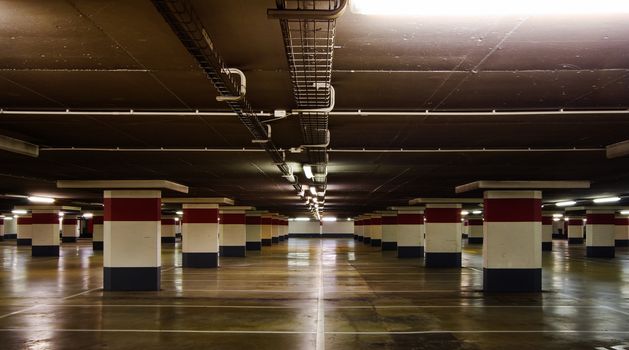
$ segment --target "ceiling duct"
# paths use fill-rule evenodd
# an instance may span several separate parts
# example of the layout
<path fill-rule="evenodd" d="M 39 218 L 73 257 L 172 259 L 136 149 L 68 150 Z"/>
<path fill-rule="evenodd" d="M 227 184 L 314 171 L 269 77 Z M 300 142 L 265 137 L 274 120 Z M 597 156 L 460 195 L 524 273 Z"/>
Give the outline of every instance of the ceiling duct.
<path fill-rule="evenodd" d="M 204 28 L 193 7 L 189 0 L 152 0 L 154 5 L 187 50 L 193 56 L 219 93 L 218 101 L 223 101 L 236 113 L 239 119 L 247 128 L 253 136 L 255 142 L 265 149 L 284 176 L 292 176 L 292 170 L 286 163 L 282 154 L 270 139 L 270 132 L 267 128 L 258 118 L 246 98 L 246 80 L 244 75 L 240 70 L 226 67 L 207 32 Z M 301 190 L 299 183 L 295 180 L 292 184 L 297 191 Z"/>

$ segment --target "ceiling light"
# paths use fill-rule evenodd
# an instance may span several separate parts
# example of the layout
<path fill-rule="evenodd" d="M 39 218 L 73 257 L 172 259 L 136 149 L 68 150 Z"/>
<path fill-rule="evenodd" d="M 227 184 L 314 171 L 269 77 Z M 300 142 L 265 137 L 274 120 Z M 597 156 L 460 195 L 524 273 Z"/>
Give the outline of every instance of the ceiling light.
<path fill-rule="evenodd" d="M 555 218 L 559 218 L 563 217 L 563 214 L 559 213 L 556 213 L 551 215 Z"/>
<path fill-rule="evenodd" d="M 179 215 L 183 215 L 183 211 L 176 211 L 176 214 Z"/>
<path fill-rule="evenodd" d="M 83 217 L 89 219 L 93 217 L 93 213 L 85 213 L 84 212 Z"/>
<path fill-rule="evenodd" d="M 555 203 L 556 206 L 563 207 L 572 206 L 576 204 L 576 201 L 562 201 L 564 202 L 559 202 Z"/>
<path fill-rule="evenodd" d="M 6 221 L 10 221 L 13 220 L 13 217 L 4 217 L 5 222 Z"/>
<path fill-rule="evenodd" d="M 346 220 L 347 221 L 352 221 L 352 219 L 348 217 Z"/>
<path fill-rule="evenodd" d="M 295 218 L 295 221 L 309 221 L 311 220 L 307 217 L 299 217 Z"/>
<path fill-rule="evenodd" d="M 29 196 L 28 199 L 30 202 L 37 203 L 41 203 L 50 204 L 55 202 L 55 199 L 53 198 L 45 197 L 33 196 Z"/>
<path fill-rule="evenodd" d="M 307 179 L 309 179 L 313 178 L 314 175 L 312 171 L 312 167 L 309 165 L 303 165 L 303 169 L 304 175 L 305 175 Z"/>
<path fill-rule="evenodd" d="M 174 220 L 176 222 L 178 222 L 180 219 L 177 217 L 175 217 Z"/>
<path fill-rule="evenodd" d="M 623 215 L 629 215 L 629 210 L 624 210 L 620 211 L 620 214 Z"/>
<path fill-rule="evenodd" d="M 616 196 L 614 197 L 609 197 L 601 198 L 597 198 L 592 201 L 595 203 L 607 203 L 616 202 L 620 201 L 621 198 Z"/>
<path fill-rule="evenodd" d="M 63 212 L 59 212 L 58 215 L 60 218 L 64 217 L 65 213 Z"/>
<path fill-rule="evenodd" d="M 462 0 L 421 1 L 417 0 L 351 0 L 351 12 L 366 15 L 413 16 L 493 16 L 516 15 L 571 15 L 580 14 L 584 15 L 595 14 L 629 13 L 629 3 L 625 0 L 554 0 L 550 1 L 544 0 L 513 1 L 497 0 L 478 0 L 474 1 Z"/>
<path fill-rule="evenodd" d="M 21 209 L 16 209 L 12 210 L 13 215 L 14 214 L 21 215 L 27 214 L 27 210 Z"/>
<path fill-rule="evenodd" d="M 309 188 L 310 193 L 314 196 L 318 195 L 317 194 L 316 188 L 313 186 Z"/>
<path fill-rule="evenodd" d="M 473 213 L 472 214 L 478 215 L 482 213 L 482 211 L 480 210 L 475 210 L 471 212 Z"/>
<path fill-rule="evenodd" d="M 329 222 L 333 222 L 337 221 L 337 218 L 335 217 L 326 217 L 322 218 L 322 221 Z"/>
<path fill-rule="evenodd" d="M 553 221 L 558 222 L 556 221 L 560 221 L 560 218 L 559 217 L 555 217 L 554 216 Z"/>
<path fill-rule="evenodd" d="M 462 212 L 461 210 L 461 215 L 464 216 L 465 216 L 469 215 L 469 211 L 465 210 L 463 210 Z"/>

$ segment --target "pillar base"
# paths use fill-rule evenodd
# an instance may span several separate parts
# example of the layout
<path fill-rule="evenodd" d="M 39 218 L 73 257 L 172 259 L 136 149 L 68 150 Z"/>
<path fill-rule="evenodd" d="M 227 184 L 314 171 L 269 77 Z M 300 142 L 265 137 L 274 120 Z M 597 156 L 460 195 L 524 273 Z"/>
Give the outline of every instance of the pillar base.
<path fill-rule="evenodd" d="M 587 246 L 586 249 L 586 257 L 605 258 L 614 258 L 615 256 L 615 247 L 613 246 Z"/>
<path fill-rule="evenodd" d="M 425 267 L 447 267 L 460 268 L 462 264 L 461 256 L 461 252 L 456 252 L 448 253 L 450 252 L 441 253 L 425 252 Z"/>
<path fill-rule="evenodd" d="M 102 251 L 103 249 L 104 244 L 103 241 L 93 241 L 92 243 L 93 247 L 93 251 Z"/>
<path fill-rule="evenodd" d="M 618 247 L 624 247 L 629 246 L 629 240 L 615 240 L 615 246 Z"/>
<path fill-rule="evenodd" d="M 218 267 L 218 253 L 182 253 L 182 263 L 183 267 L 202 268 L 214 268 Z"/>
<path fill-rule="evenodd" d="M 557 233 L 553 233 L 552 236 L 553 239 L 560 239 L 564 236 L 561 234 Z"/>
<path fill-rule="evenodd" d="M 262 246 L 271 246 L 272 244 L 272 240 L 270 239 L 262 239 L 261 244 L 262 242 Z"/>
<path fill-rule="evenodd" d="M 423 257 L 424 253 L 424 247 L 422 246 L 398 246 L 397 249 L 397 257 L 400 258 L 419 258 Z"/>
<path fill-rule="evenodd" d="M 259 250 L 257 251 L 261 250 L 261 247 L 262 243 L 260 242 L 246 242 L 246 250 L 254 250 L 252 251 Z"/>
<path fill-rule="evenodd" d="M 175 244 L 176 242 L 176 237 L 161 237 L 161 243 L 166 244 Z"/>
<path fill-rule="evenodd" d="M 285 237 L 283 236 L 279 236 L 278 239 L 280 241 L 284 241 L 285 239 Z"/>
<path fill-rule="evenodd" d="M 64 243 L 76 243 L 77 241 L 77 237 L 63 237 L 62 235 L 61 240 L 61 242 Z"/>
<path fill-rule="evenodd" d="M 31 246 L 32 244 L 32 239 L 30 238 L 17 238 L 16 242 L 17 244 L 17 246 Z"/>
<path fill-rule="evenodd" d="M 354 240 L 358 240 L 358 235 L 353 235 Z"/>
<path fill-rule="evenodd" d="M 59 246 L 57 245 L 53 245 L 49 246 L 32 246 L 32 255 L 33 257 L 44 256 L 59 256 Z"/>
<path fill-rule="evenodd" d="M 542 278 L 542 268 L 522 269 L 483 268 L 483 290 L 486 292 L 541 292 Z"/>
<path fill-rule="evenodd" d="M 17 239 L 17 234 L 5 234 L 4 237 L 5 240 L 10 240 Z"/>
<path fill-rule="evenodd" d="M 156 291 L 160 290 L 160 277 L 161 267 L 104 267 L 104 290 L 109 291 Z"/>
<path fill-rule="evenodd" d="M 552 251 L 553 242 L 542 242 L 542 251 Z"/>
<path fill-rule="evenodd" d="M 397 242 L 382 242 L 381 248 L 383 249 L 381 250 L 396 250 L 397 248 Z"/>
<path fill-rule="evenodd" d="M 357 240 L 361 242 L 364 241 L 364 236 L 359 236 L 358 235 Z"/>
<path fill-rule="evenodd" d="M 469 237 L 468 235 L 468 244 L 483 244 L 483 237 Z"/>
<path fill-rule="evenodd" d="M 584 240 L 583 238 L 579 238 L 569 237 L 568 240 L 568 244 L 583 244 Z"/>
<path fill-rule="evenodd" d="M 371 238 L 369 237 L 364 237 L 363 239 L 363 243 L 366 244 L 371 244 Z"/>
<path fill-rule="evenodd" d="M 279 237 L 272 237 L 271 242 L 272 240 L 272 244 L 280 243 L 279 242 Z"/>
<path fill-rule="evenodd" d="M 383 244 L 382 243 L 381 239 L 371 239 L 371 246 L 378 247 L 379 247 Z"/>
<path fill-rule="evenodd" d="M 245 257 L 246 255 L 246 246 L 221 246 L 220 249 L 220 256 L 229 257 Z"/>
<path fill-rule="evenodd" d="M 464 239 L 469 238 L 469 235 L 467 234 L 462 234 L 462 238 Z"/>

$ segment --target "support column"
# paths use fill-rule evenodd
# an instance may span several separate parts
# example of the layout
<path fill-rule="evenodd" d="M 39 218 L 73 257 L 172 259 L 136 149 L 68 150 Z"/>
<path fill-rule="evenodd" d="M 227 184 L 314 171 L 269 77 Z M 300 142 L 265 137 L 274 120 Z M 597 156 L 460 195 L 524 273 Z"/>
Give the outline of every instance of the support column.
<path fill-rule="evenodd" d="M 614 258 L 615 254 L 615 229 L 614 225 L 615 221 L 615 210 L 607 210 L 593 209 L 586 211 L 587 224 L 586 249 L 586 253 L 587 257 Z"/>
<path fill-rule="evenodd" d="M 222 256 L 231 257 L 246 257 L 246 218 L 244 210 L 226 210 L 222 214 L 222 218 L 221 222 L 223 229 L 223 237 Z"/>
<path fill-rule="evenodd" d="M 370 228 L 371 246 L 377 247 L 381 247 L 382 243 L 382 219 L 381 215 L 372 215 L 370 222 Z"/>
<path fill-rule="evenodd" d="M 405 211 L 403 212 L 398 212 L 397 219 L 397 253 L 398 258 L 420 258 L 424 256 L 424 218 L 423 211 Z"/>
<path fill-rule="evenodd" d="M 485 239 L 483 247 L 483 284 L 485 292 L 541 292 L 542 272 L 541 242 L 542 236 L 541 191 L 485 191 L 484 197 Z"/>
<path fill-rule="evenodd" d="M 552 251 L 552 247 L 553 243 L 552 244 L 553 232 L 553 218 L 552 213 L 544 212 L 542 214 L 542 244 L 541 242 L 542 251 Z"/>
<path fill-rule="evenodd" d="M 425 223 L 426 234 L 425 239 L 425 261 L 426 267 L 461 267 L 461 204 L 427 204 L 425 211 L 426 222 Z"/>
<path fill-rule="evenodd" d="M 584 239 L 583 236 L 583 218 L 579 217 L 570 217 L 568 221 L 567 227 L 568 243 L 571 244 L 583 244 Z"/>
<path fill-rule="evenodd" d="M 397 250 L 397 213 L 388 213 L 386 214 L 382 214 L 382 250 Z"/>
<path fill-rule="evenodd" d="M 284 239 L 287 240 L 289 239 L 289 224 L 287 216 L 282 219 L 282 234 L 284 235 Z"/>
<path fill-rule="evenodd" d="M 176 226 L 175 215 L 163 215 L 161 218 L 161 244 L 176 244 Z"/>
<path fill-rule="evenodd" d="M 271 246 L 272 244 L 272 234 L 273 228 L 272 230 L 273 222 L 273 215 L 271 214 L 263 214 L 261 218 L 261 240 L 262 246 Z"/>
<path fill-rule="evenodd" d="M 214 268 L 219 266 L 219 254 L 218 221 L 219 213 L 218 204 L 183 204 L 182 245 L 182 261 L 184 267 L 201 268 Z"/>
<path fill-rule="evenodd" d="M 0 218 L 0 241 L 4 241 L 4 236 L 5 232 L 4 227 L 4 218 Z"/>
<path fill-rule="evenodd" d="M 135 290 L 146 290 L 155 291 L 160 289 L 161 251 L 160 231 L 161 227 L 161 190 L 104 190 L 104 289 L 108 291 Z"/>
<path fill-rule="evenodd" d="M 475 217 L 468 217 L 467 221 L 468 225 L 468 244 L 483 244 L 483 235 L 484 237 L 483 230 L 484 230 L 483 225 L 484 222 L 482 217 L 477 216 Z"/>
<path fill-rule="evenodd" d="M 92 239 L 93 251 L 103 251 L 104 231 L 103 225 L 104 221 L 103 211 L 93 211 L 93 237 Z"/>
<path fill-rule="evenodd" d="M 363 242 L 364 238 L 364 220 L 361 215 L 354 220 L 356 237 L 358 242 Z"/>
<path fill-rule="evenodd" d="M 32 246 L 32 218 L 30 214 L 24 214 L 26 215 L 21 215 L 17 217 L 17 246 Z"/>
<path fill-rule="evenodd" d="M 17 220 L 13 217 L 8 217 L 8 216 L 3 220 L 4 224 L 4 239 L 6 240 L 10 240 L 17 239 Z"/>
<path fill-rule="evenodd" d="M 62 243 L 73 243 L 77 242 L 77 237 L 78 239 L 80 233 L 78 215 L 74 214 L 68 214 L 66 213 L 62 220 Z"/>
<path fill-rule="evenodd" d="M 560 239 L 563 237 L 564 233 L 564 229 L 563 220 L 560 218 L 552 218 L 552 239 Z"/>
<path fill-rule="evenodd" d="M 463 222 L 463 226 L 462 230 L 463 230 L 462 236 L 464 239 L 469 238 L 469 223 L 467 218 L 464 218 Z"/>
<path fill-rule="evenodd" d="M 272 229 L 271 227 L 272 233 L 272 243 L 274 244 L 279 243 L 280 239 L 279 230 L 280 221 L 277 216 L 278 215 L 274 215 L 272 218 Z"/>
<path fill-rule="evenodd" d="M 58 209 L 32 209 L 32 257 L 43 256 L 59 256 L 59 218 Z"/>
<path fill-rule="evenodd" d="M 363 243 L 369 245 L 371 244 L 371 229 L 372 231 L 371 224 L 371 216 L 372 215 L 366 214 L 363 223 Z"/>
<path fill-rule="evenodd" d="M 615 246 L 622 247 L 629 246 L 629 216 L 617 215 L 616 214 L 614 223 L 615 225 Z"/>
<path fill-rule="evenodd" d="M 261 215 L 253 213 L 246 213 L 246 250 L 254 250 L 258 251 L 261 250 L 262 241 L 261 234 Z"/>

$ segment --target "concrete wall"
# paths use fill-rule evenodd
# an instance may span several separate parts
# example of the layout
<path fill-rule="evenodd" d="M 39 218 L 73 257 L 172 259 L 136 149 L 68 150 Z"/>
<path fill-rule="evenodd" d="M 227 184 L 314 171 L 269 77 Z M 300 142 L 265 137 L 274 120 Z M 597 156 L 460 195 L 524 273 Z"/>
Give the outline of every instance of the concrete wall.
<path fill-rule="evenodd" d="M 323 226 L 319 226 L 319 222 L 313 221 L 289 221 L 289 234 L 296 234 L 319 235 L 333 234 L 354 235 L 354 221 L 323 222 Z"/>
<path fill-rule="evenodd" d="M 313 221 L 289 221 L 289 234 L 320 234 L 320 229 L 319 222 Z"/>
<path fill-rule="evenodd" d="M 336 222 L 323 222 L 323 226 L 322 230 L 323 234 L 349 234 L 354 235 L 354 221 L 338 221 Z"/>

